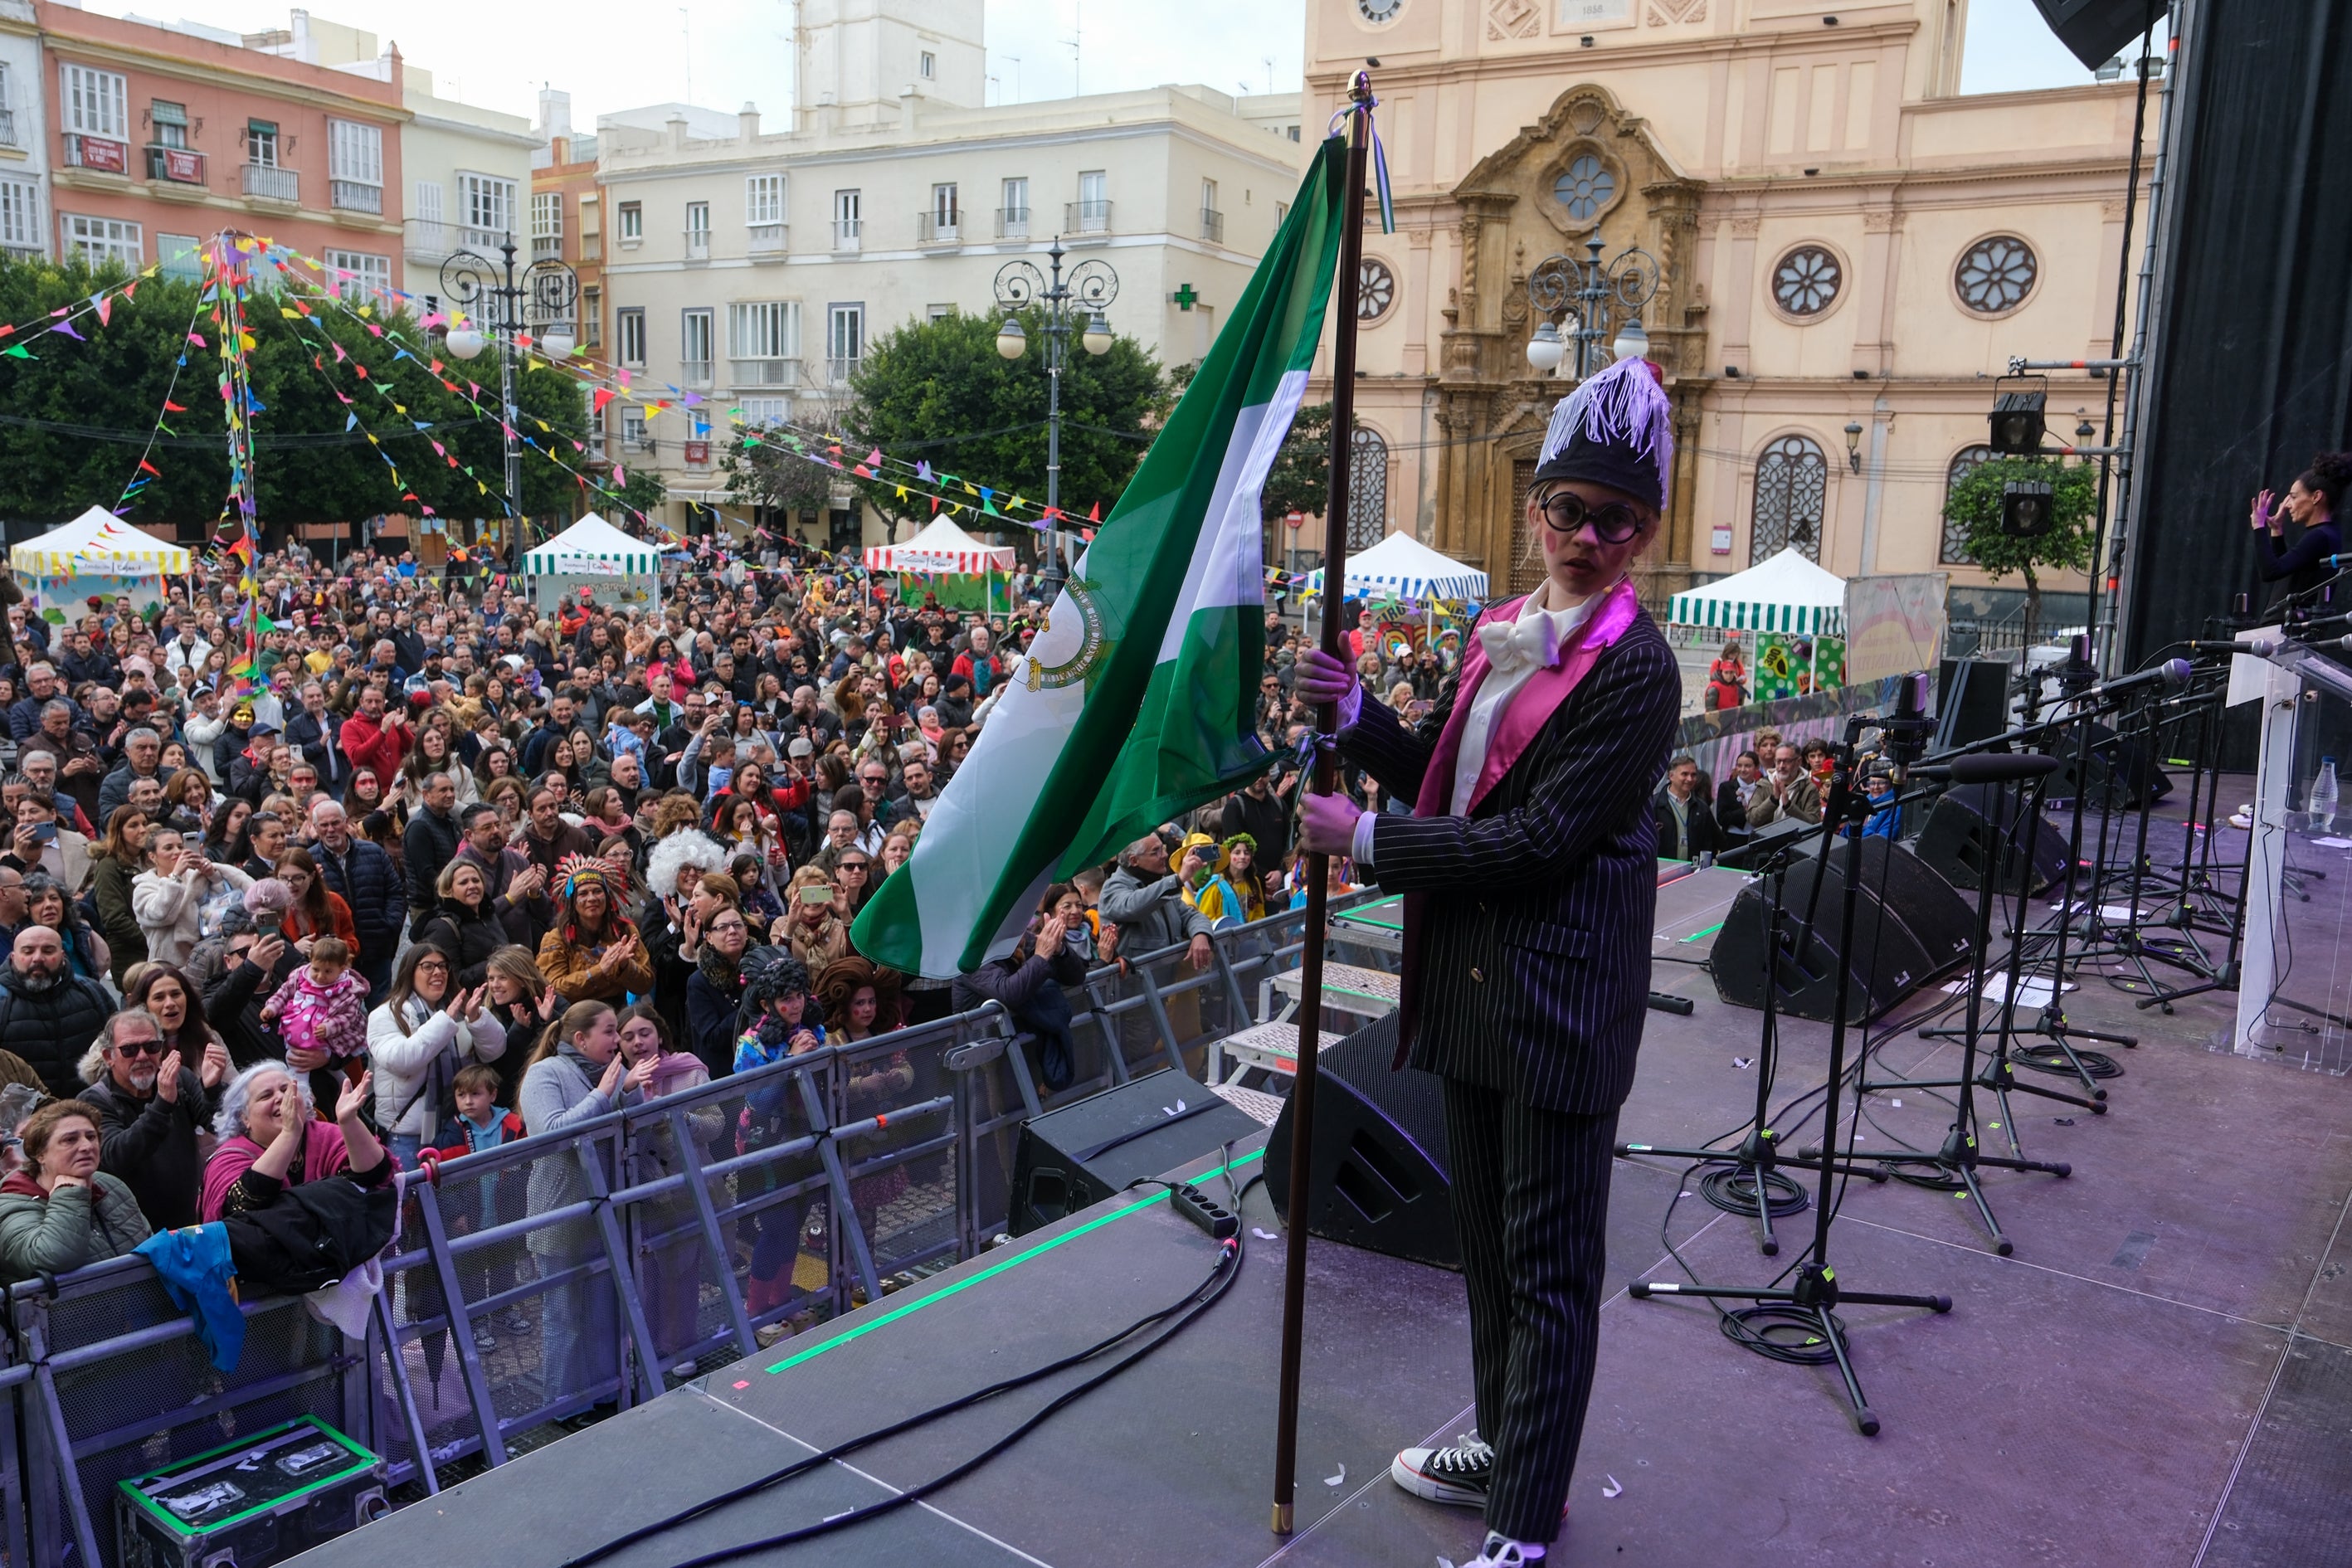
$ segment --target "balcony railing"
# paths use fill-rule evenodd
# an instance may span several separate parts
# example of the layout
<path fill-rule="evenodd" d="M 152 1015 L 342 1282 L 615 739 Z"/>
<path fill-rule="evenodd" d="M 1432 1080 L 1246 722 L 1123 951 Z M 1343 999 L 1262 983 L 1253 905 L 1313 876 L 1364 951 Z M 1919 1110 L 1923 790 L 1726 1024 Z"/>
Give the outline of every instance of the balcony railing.
<path fill-rule="evenodd" d="M 855 252 L 862 249 L 862 219 L 855 218 L 842 219 L 838 218 L 833 221 L 833 247 L 835 251 Z"/>
<path fill-rule="evenodd" d="M 463 247 L 485 257 L 497 256 L 508 237 L 506 229 L 488 229 L 465 226 L 460 232 L 460 242 Z"/>
<path fill-rule="evenodd" d="M 146 148 L 146 177 L 151 181 L 201 185 L 206 182 L 205 154 L 187 149 L 152 145 Z"/>
<path fill-rule="evenodd" d="M 858 357 L 835 357 L 826 359 L 827 384 L 837 387 L 847 385 L 858 373 L 863 361 Z"/>
<path fill-rule="evenodd" d="M 940 245 L 954 244 L 960 242 L 961 211 L 942 215 L 934 210 L 928 210 L 918 214 L 918 243 L 925 245 Z"/>
<path fill-rule="evenodd" d="M 0 145 L 19 146 L 16 126 L 13 110 L 0 108 Z"/>
<path fill-rule="evenodd" d="M 999 239 L 1025 239 L 1029 237 L 1031 214 L 1027 206 L 998 208 L 995 212 L 995 234 Z"/>
<path fill-rule="evenodd" d="M 1110 231 L 1112 205 L 1108 200 L 1083 200 L 1066 204 L 1065 230 L 1073 233 L 1106 233 Z"/>
<path fill-rule="evenodd" d="M 689 229 L 684 232 L 685 259 L 691 260 L 709 260 L 710 247 L 710 235 L 709 229 Z"/>
<path fill-rule="evenodd" d="M 802 363 L 797 358 L 775 357 L 731 358 L 730 363 L 731 385 L 741 388 L 765 388 L 800 385 L 802 378 Z"/>
<path fill-rule="evenodd" d="M 68 132 L 63 136 L 63 161 L 66 165 L 99 172 L 123 174 L 129 174 L 128 144 L 122 141 Z"/>
<path fill-rule="evenodd" d="M 331 207 L 341 210 L 380 215 L 383 211 L 383 190 L 382 185 L 352 180 L 335 179 L 330 181 Z"/>
<path fill-rule="evenodd" d="M 782 258 L 788 250 L 788 226 L 782 223 L 747 225 L 747 251 L 753 259 L 771 259 Z"/>
<path fill-rule="evenodd" d="M 248 163 L 242 166 L 242 189 L 246 195 L 266 200 L 296 204 L 299 199 L 299 171 L 280 166 Z"/>
<path fill-rule="evenodd" d="M 446 225 L 437 221 L 411 218 L 404 221 L 404 246 L 412 254 L 439 258 L 448 254 L 447 241 L 449 231 Z"/>
<path fill-rule="evenodd" d="M 641 433 L 632 436 L 625 431 L 620 443 L 623 453 L 655 453 L 657 449 L 657 438 L 648 434 Z"/>
<path fill-rule="evenodd" d="M 712 380 L 712 361 L 706 360 L 683 360 L 680 366 L 681 384 L 689 386 L 709 386 Z"/>
<path fill-rule="evenodd" d="M 1204 207 L 1200 214 L 1201 225 L 1200 237 L 1203 241 L 1215 244 L 1222 244 L 1223 239 L 1223 215 L 1217 210 Z"/>

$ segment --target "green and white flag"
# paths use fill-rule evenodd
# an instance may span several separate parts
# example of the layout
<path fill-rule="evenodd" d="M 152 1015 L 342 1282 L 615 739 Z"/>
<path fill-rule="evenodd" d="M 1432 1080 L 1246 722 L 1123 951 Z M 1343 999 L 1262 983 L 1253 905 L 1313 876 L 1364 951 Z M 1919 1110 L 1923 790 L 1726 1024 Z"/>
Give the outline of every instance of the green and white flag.
<path fill-rule="evenodd" d="M 1340 246 L 1345 145 L 1336 137 L 1322 146 L 1271 247 L 1168 423 L 1052 606 L 1048 625 L 1007 676 L 1009 686 L 926 823 L 911 858 L 877 890 L 852 927 L 857 951 L 891 968 L 940 979 L 968 972 L 1013 946 L 1047 884 L 1108 856 L 1158 825 L 1239 786 L 1271 762 L 1255 731 L 1254 709 L 1263 660 L 1262 488 L 1303 395 L 1321 333 Z"/>

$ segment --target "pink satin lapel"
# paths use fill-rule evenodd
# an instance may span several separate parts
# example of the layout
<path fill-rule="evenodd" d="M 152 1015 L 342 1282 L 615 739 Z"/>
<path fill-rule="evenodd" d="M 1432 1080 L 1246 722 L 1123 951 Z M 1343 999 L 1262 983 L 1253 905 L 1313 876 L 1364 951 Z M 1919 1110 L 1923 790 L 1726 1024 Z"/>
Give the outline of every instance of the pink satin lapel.
<path fill-rule="evenodd" d="M 1630 580 L 1621 580 L 1603 605 L 1580 626 L 1574 644 L 1554 667 L 1538 671 L 1512 698 L 1490 737 L 1486 755 L 1470 800 L 1456 806 L 1457 815 L 1467 815 L 1520 756 L 1562 701 L 1566 700 L 1604 651 L 1632 625 L 1639 608 L 1637 594 Z M 1450 754 L 1446 764 L 1449 778 L 1454 764 Z"/>
<path fill-rule="evenodd" d="M 1434 745 L 1412 813 L 1422 818 L 1448 815 L 1448 796 L 1465 729 L 1477 691 L 1491 666 L 1475 634 L 1475 626 L 1495 622 L 1515 622 L 1526 595 L 1482 613 L 1464 644 L 1462 671 L 1452 709 Z"/>

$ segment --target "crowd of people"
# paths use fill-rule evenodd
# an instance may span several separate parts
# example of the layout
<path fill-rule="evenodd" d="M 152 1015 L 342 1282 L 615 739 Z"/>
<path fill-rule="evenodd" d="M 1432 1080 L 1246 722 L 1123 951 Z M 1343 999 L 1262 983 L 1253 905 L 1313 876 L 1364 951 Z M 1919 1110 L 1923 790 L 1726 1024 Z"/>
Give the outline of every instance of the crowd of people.
<path fill-rule="evenodd" d="M 452 1161 L 793 1056 L 998 1000 L 1037 1038 L 1036 1076 L 1058 1089 L 1076 1073 L 1072 994 L 1092 968 L 1171 947 L 1205 967 L 1211 932 L 1304 900 L 1293 827 L 1297 768 L 1286 764 L 1048 892 L 1014 952 L 952 982 L 894 974 L 853 950 L 850 923 L 913 845 L 1045 620 L 1039 584 L 1017 580 L 1007 613 L 962 615 L 796 547 L 771 542 L 754 554 L 704 550 L 670 568 L 658 605 L 616 609 L 582 595 L 535 606 L 518 583 L 365 552 L 331 565 L 296 547 L 259 560 L 257 660 L 243 670 L 249 605 L 234 574 L 200 566 L 153 607 L 93 600 L 69 615 L 9 603 L 0 700 L 14 753 L 0 782 L 0 1281 L 58 1272 L 132 1250 L 152 1233 L 262 1211 L 331 1174 L 371 1189 L 425 1160 Z M 785 1303 L 808 1207 L 783 1205 L 744 1228 L 752 1310 Z M 1295 640 L 1274 614 L 1258 722 L 1269 752 L 1290 756 L 1310 714 L 1290 691 Z M 739 1122 L 693 1121 L 691 1136 L 726 1155 L 789 1134 L 794 1108 L 774 1090 L 753 1094 Z M 553 1356 L 595 1342 L 610 1294 L 546 1291 L 542 1343 Z M 1356 641 L 1363 668 L 1427 709 L 1454 648 L 1384 655 Z M 907 1088 L 905 1061 L 885 1053 L 859 1068 L 851 1093 L 880 1104 Z M 575 1200 L 562 1163 L 540 1162 L 523 1196 L 533 1212 Z M 1405 811 L 1360 774 L 1350 784 L 1368 807 Z M 692 1319 L 692 1300 L 650 1302 L 656 1320 Z M 532 1248 L 575 1246 L 560 1226 L 532 1236 Z"/>

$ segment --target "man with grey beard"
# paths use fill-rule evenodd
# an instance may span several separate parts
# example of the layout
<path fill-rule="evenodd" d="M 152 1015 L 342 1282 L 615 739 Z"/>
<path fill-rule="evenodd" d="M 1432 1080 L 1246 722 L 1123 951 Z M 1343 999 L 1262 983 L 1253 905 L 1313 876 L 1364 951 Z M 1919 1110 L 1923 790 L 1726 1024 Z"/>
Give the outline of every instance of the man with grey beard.
<path fill-rule="evenodd" d="M 124 1181 L 152 1226 L 163 1228 L 196 1225 L 201 1181 L 200 1134 L 209 1127 L 230 1063 L 225 1046 L 210 1045 L 196 1069 L 184 1064 L 179 1052 L 164 1048 L 159 1021 L 143 1010 L 126 1010 L 111 1016 L 93 1048 L 98 1077 L 79 1097 L 100 1110 L 100 1169 Z"/>
<path fill-rule="evenodd" d="M 27 924 L 15 934 L 5 974 L 0 974 L 0 1048 L 13 1052 L 34 1068 L 53 1098 L 74 1099 L 84 1086 L 79 1068 L 87 1047 L 98 1037 L 114 1007 L 114 1000 L 100 983 L 70 973 L 62 942 L 53 928 Z"/>

